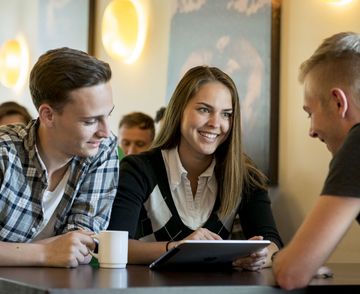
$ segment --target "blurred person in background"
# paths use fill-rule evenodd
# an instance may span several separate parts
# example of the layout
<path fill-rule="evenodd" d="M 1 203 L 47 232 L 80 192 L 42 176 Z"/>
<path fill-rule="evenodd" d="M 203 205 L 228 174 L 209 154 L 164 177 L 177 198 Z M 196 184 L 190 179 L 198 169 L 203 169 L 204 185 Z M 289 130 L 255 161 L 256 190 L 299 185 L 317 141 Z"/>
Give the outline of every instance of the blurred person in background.
<path fill-rule="evenodd" d="M 26 108 L 17 103 L 13 101 L 8 101 L 1 104 L 0 105 L 0 125 L 4 125 L 18 123 L 22 123 L 26 125 L 32 120 L 32 118 L 30 114 Z"/>
<path fill-rule="evenodd" d="M 121 156 L 121 152 L 123 152 L 124 156 L 133 154 L 137 154 L 144 151 L 148 150 L 152 143 L 154 139 L 155 135 L 155 128 L 154 121 L 151 117 L 144 113 L 140 112 L 133 112 L 123 116 L 119 123 L 118 138 L 118 143 L 121 150 L 119 150 L 119 156 Z"/>

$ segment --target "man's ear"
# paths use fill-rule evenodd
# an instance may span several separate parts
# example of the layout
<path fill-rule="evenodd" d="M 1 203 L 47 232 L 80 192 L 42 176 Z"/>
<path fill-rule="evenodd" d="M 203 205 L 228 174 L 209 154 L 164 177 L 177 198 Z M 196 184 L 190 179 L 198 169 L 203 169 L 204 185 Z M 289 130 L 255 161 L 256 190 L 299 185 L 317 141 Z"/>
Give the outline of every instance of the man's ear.
<path fill-rule="evenodd" d="M 54 109 L 48 104 L 41 104 L 38 110 L 41 123 L 42 123 L 48 127 L 52 127 L 54 123 Z"/>
<path fill-rule="evenodd" d="M 348 98 L 344 92 L 344 91 L 339 88 L 333 88 L 331 91 L 332 96 L 336 103 L 338 111 L 342 118 L 345 118 L 345 116 L 348 110 Z"/>

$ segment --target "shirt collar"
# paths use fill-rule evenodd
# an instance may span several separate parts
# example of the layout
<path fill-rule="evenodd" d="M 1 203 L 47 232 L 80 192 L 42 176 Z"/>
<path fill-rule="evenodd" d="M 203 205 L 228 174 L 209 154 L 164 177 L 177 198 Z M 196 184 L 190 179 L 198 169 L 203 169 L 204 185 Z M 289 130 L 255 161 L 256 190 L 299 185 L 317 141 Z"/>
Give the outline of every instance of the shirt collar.
<path fill-rule="evenodd" d="M 27 151 L 28 151 L 29 157 L 33 162 L 38 170 L 41 171 L 46 171 L 41 161 L 39 161 L 38 151 L 36 146 L 37 134 L 40 122 L 39 117 L 38 119 L 32 120 L 26 127 L 27 130 L 26 135 L 23 139 L 24 141 L 24 146 Z"/>
<path fill-rule="evenodd" d="M 186 177 L 188 172 L 186 171 L 181 162 L 178 151 L 178 147 L 172 148 L 174 149 L 161 150 L 163 158 L 164 159 L 170 186 L 170 189 L 173 190 L 182 183 L 182 177 Z M 211 178 L 214 174 L 214 170 L 216 162 L 215 157 L 209 166 L 200 176 L 204 178 Z"/>

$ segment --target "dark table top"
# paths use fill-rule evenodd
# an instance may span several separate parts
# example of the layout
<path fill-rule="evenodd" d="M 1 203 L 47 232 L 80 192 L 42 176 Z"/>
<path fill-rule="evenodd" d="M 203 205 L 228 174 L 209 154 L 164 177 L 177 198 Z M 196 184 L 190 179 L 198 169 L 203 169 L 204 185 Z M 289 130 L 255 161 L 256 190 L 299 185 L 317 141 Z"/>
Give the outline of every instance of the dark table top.
<path fill-rule="evenodd" d="M 271 269 L 264 269 L 258 272 L 239 271 L 235 270 L 231 271 L 153 271 L 144 266 L 128 265 L 126 269 L 111 269 L 95 268 L 89 265 L 84 265 L 74 269 L 54 268 L 20 267 L 0 267 L 0 293 L 123 293 L 173 293 L 204 293 L 208 294 L 217 293 L 281 293 L 284 291 L 276 287 Z M 329 288 L 338 290 L 344 293 L 360 293 L 360 264 L 329 264 L 334 273 L 334 277 L 326 279 L 314 279 L 308 288 L 296 291 L 296 293 L 329 293 Z"/>

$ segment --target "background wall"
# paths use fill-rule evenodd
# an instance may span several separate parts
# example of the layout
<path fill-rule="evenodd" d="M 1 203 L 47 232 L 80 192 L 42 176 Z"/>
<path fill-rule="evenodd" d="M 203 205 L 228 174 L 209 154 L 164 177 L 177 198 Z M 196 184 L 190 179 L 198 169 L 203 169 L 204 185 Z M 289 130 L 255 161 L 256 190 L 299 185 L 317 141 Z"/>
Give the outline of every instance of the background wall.
<path fill-rule="evenodd" d="M 24 36 L 31 36 L 31 38 L 26 38 L 29 43 L 29 47 L 36 48 L 37 32 L 37 19 L 38 1 L 27 1 L 13 0 L 15 1 L 0 0 L 1 14 L 0 43 L 0 47 L 7 40 L 15 38 L 18 34 L 22 34 Z M 0 103 L 9 100 L 14 100 L 28 108 L 31 114 L 34 116 L 36 115 L 36 110 L 32 103 L 28 88 L 28 82 L 26 82 L 24 87 L 15 92 L 11 89 L 7 88 L 0 84 Z M 31 15 L 32 17 L 27 17 L 27 15 Z M 32 64 L 28 65 L 32 67 Z"/>
<path fill-rule="evenodd" d="M 111 122 L 113 131 L 117 133 L 117 129 L 120 118 L 125 114 L 132 111 L 141 111 L 153 117 L 158 109 L 165 104 L 168 51 L 171 12 L 175 2 L 166 0 L 140 0 L 146 12 L 149 16 L 147 38 L 144 49 L 140 57 L 135 63 L 130 65 L 112 59 L 107 55 L 101 42 L 101 19 L 103 12 L 110 0 L 98 0 L 96 3 L 96 23 L 95 46 L 96 56 L 110 64 L 113 72 L 113 80 L 112 84 L 115 103 L 116 106 L 111 116 Z"/>
<path fill-rule="evenodd" d="M 86 51 L 88 47 L 88 35 L 89 19 L 88 14 L 90 3 L 88 0 L 61 0 L 57 1 L 45 0 L 32 0 L 28 1 L 16 0 L 9 1 L 5 0 L 0 0 L 0 17 L 1 21 L 0 36 L 0 48 L 7 41 L 11 39 L 16 39 L 20 36 L 27 42 L 29 58 L 29 68 L 31 69 L 33 65 L 41 54 L 50 49 L 66 46 Z M 28 108 L 33 117 L 37 117 L 37 112 L 32 102 L 28 87 L 28 79 L 22 88 L 20 88 L 15 91 L 5 87 L 0 83 L 0 103 L 9 100 L 14 100 Z"/>
<path fill-rule="evenodd" d="M 304 1 L 300 0 L 282 0 L 280 104 L 279 173 L 279 186 L 270 190 L 276 219 L 285 243 L 289 240 L 315 202 L 327 172 L 330 155 L 325 146 L 317 140 L 311 139 L 308 135 L 309 122 L 305 113 L 302 109 L 302 88 L 297 81 L 298 68 L 302 61 L 309 57 L 324 38 L 338 32 L 350 30 L 360 32 L 360 22 L 359 18 L 360 0 L 355 0 L 345 7 L 335 7 L 323 0 Z M 113 78 L 112 83 L 115 105 L 116 106 L 111 118 L 112 131 L 116 132 L 119 119 L 124 114 L 137 109 L 154 116 L 157 109 L 164 104 L 166 89 L 166 82 L 170 18 L 175 4 L 175 0 L 141 0 L 149 16 L 148 36 L 143 53 L 135 64 L 127 65 L 111 59 L 104 50 L 100 41 L 101 14 L 109 0 L 97 0 L 95 44 L 96 56 L 110 63 L 113 70 Z M 0 29 L 0 43 L 22 27 L 33 37 L 30 41 L 35 42 L 37 33 L 30 30 L 38 23 L 36 11 L 37 0 L 25 1 L 14 1 L 0 0 L 1 10 L 7 12 L 8 17 L 2 18 L 2 25 Z M 360 249 L 359 226 L 355 223 L 350 231 L 331 258 L 331 262 L 360 262 L 359 247 Z M 14 93 L 0 85 L 0 102 L 13 97 L 33 110 L 27 87 L 20 93 Z"/>

